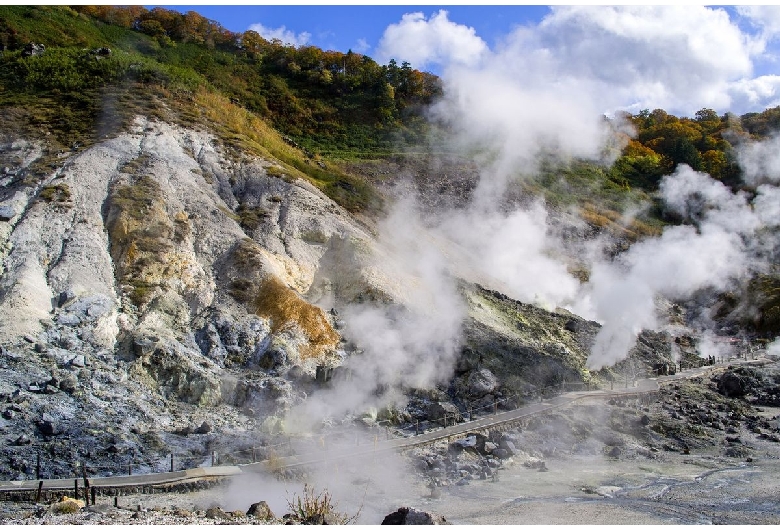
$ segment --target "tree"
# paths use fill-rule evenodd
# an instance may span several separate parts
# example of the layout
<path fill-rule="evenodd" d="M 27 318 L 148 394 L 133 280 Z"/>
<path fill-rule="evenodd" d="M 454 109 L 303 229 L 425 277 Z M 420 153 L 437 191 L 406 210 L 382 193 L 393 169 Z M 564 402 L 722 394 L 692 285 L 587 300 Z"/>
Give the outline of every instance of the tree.
<path fill-rule="evenodd" d="M 241 35 L 240 42 L 241 49 L 245 50 L 248 53 L 256 56 L 262 54 L 264 50 L 269 44 L 260 34 L 253 30 L 248 30 Z"/>
<path fill-rule="evenodd" d="M 702 154 L 701 159 L 702 160 L 701 165 L 702 169 L 714 178 L 718 179 L 722 179 L 725 174 L 728 164 L 727 155 L 723 151 L 709 150 Z"/>
<path fill-rule="evenodd" d="M 714 110 L 706 108 L 703 108 L 695 113 L 695 120 L 698 122 L 720 122 L 720 118 Z"/>

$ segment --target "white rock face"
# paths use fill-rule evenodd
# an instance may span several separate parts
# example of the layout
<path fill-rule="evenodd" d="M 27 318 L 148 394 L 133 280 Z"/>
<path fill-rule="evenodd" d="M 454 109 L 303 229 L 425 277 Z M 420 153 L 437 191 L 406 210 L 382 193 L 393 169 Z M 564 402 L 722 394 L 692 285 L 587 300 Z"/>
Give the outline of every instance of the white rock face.
<path fill-rule="evenodd" d="M 75 153 L 61 153 L 50 173 L 35 186 L 24 185 L 15 176 L 45 154 L 44 146 L 22 139 L 0 147 L 6 157 L 19 163 L 1 171 L 0 204 L 6 220 L 0 222 L 0 345 L 22 345 L 24 335 L 53 345 L 53 351 L 92 348 L 139 356 L 141 369 L 154 352 L 136 353 L 130 337 L 153 337 L 166 345 L 166 355 L 209 359 L 210 370 L 231 362 L 276 365 L 262 357 L 269 348 L 287 350 L 281 358 L 312 373 L 318 361 L 304 355 L 306 338 L 300 326 L 273 326 L 266 318 L 257 319 L 249 302 L 239 303 L 231 291 L 236 281 L 235 253 L 241 241 L 253 240 L 253 268 L 245 279 L 256 281 L 271 277 L 327 310 L 335 301 L 351 302 L 364 297 L 399 302 L 413 281 L 391 267 L 381 267 L 383 253 L 368 230 L 309 182 L 273 176 L 266 170 L 274 162 L 258 159 L 233 160 L 222 154 L 213 135 L 138 117 L 129 131 Z M 131 204 L 144 210 L 117 221 L 117 191 L 130 189 L 143 179 L 150 179 L 160 197 Z M 141 264 L 126 255 L 135 248 L 122 249 L 122 263 L 112 227 L 127 238 L 136 233 L 141 218 L 141 227 L 160 248 L 147 251 Z M 125 275 L 130 267 L 140 267 L 140 277 L 150 285 L 146 304 L 131 303 L 134 287 Z M 237 339 L 228 331 L 232 326 L 251 336 Z M 253 224 L 241 217 L 244 211 L 255 215 Z M 214 396 L 219 392 L 206 389 L 204 395 Z M 199 383 L 215 380 L 204 376 Z"/>

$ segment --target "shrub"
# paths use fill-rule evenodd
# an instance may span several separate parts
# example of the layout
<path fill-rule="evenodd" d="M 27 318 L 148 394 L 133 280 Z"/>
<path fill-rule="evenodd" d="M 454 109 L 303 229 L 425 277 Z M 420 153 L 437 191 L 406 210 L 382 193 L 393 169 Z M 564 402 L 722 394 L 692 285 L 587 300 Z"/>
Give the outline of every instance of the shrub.
<path fill-rule="evenodd" d="M 291 500 L 288 499 L 288 506 L 293 517 L 302 522 L 307 522 L 315 524 L 350 524 L 356 521 L 360 513 L 360 509 L 356 514 L 351 516 L 336 510 L 336 506 L 332 499 L 332 495 L 326 490 L 324 490 L 318 494 L 315 494 L 313 486 L 305 483 L 302 497 L 294 493 Z"/>

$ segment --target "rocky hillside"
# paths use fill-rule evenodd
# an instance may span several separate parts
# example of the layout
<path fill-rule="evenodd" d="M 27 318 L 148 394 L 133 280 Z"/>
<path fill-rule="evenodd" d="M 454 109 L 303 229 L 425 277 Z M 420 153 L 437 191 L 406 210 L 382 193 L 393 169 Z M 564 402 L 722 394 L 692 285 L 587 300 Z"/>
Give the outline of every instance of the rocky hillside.
<path fill-rule="evenodd" d="M 135 24 L 109 22 L 125 10 L 3 8 L 0 83 L 5 98 L 0 111 L 7 126 L 0 134 L 0 417 L 0 477 L 31 477 L 39 454 L 44 477 L 72 476 L 74 462 L 86 462 L 90 473 L 109 474 L 133 464 L 137 472 L 167 469 L 172 452 L 180 466 L 198 466 L 215 449 L 221 454 L 272 444 L 294 432 L 361 419 L 360 426 L 381 420 L 400 426 L 439 421 L 443 411 L 461 417 L 476 407 L 508 406 L 572 385 L 587 385 L 638 376 L 672 360 L 672 342 L 667 334 L 644 332 L 628 360 L 595 373 L 585 367 L 599 325 L 560 309 L 538 307 L 507 298 L 503 284 L 478 263 L 485 260 L 448 239 L 446 232 L 430 230 L 419 211 L 462 210 L 471 200 L 480 172 L 466 156 L 389 155 L 380 149 L 401 130 L 415 138 L 425 132 L 419 107 L 437 92 L 430 75 L 417 92 L 397 93 L 386 117 L 360 124 L 361 110 L 342 123 L 339 111 L 295 135 L 284 105 L 269 96 L 266 116 L 252 86 L 278 74 L 289 89 L 282 93 L 318 108 L 323 101 L 342 104 L 341 81 L 310 94 L 298 73 L 282 74 L 271 52 L 295 56 L 299 51 L 259 41 L 254 52 L 238 45 L 244 38 L 227 32 L 215 47 L 183 37 L 176 43 L 138 31 Z M 335 160 L 308 149 L 329 141 L 318 128 L 371 132 L 344 150 L 373 148 L 374 159 Z M 556 195 L 597 202 L 614 188 L 599 172 L 546 189 L 550 205 Z M 588 223 L 568 211 L 561 200 L 550 217 L 556 231 L 575 230 L 578 238 L 622 228 L 604 216 Z M 354 85 L 354 109 L 376 109 L 376 92 Z M 522 203 L 545 183 L 540 181 L 515 188 L 506 201 Z M 396 67 L 362 61 L 377 83 Z M 261 69 L 255 70 L 220 68 L 233 61 Z M 417 210 L 402 207 L 408 194 L 417 197 Z M 648 224 L 618 241 L 653 232 Z M 677 352 L 699 361 L 692 346 Z M 165 11 L 134 13 L 154 18 Z M 420 73 L 402 66 L 404 77 Z"/>
<path fill-rule="evenodd" d="M 420 284 L 389 257 L 391 250 L 377 240 L 375 226 L 362 223 L 308 182 L 288 175 L 277 160 L 229 152 L 214 134 L 139 116 L 128 130 L 83 149 L 54 151 L 45 139 L 5 134 L 0 151 L 0 241 L 2 272 L 0 279 L 0 397 L 3 409 L 0 431 L 5 440 L 0 473 L 5 479 L 31 476 L 36 453 L 44 452 L 44 476 L 69 476 L 74 461 L 87 460 L 93 473 L 105 474 L 132 458 L 143 471 L 166 469 L 168 452 L 183 455 L 181 465 L 196 465 L 214 448 L 249 446 L 284 431 L 286 414 L 297 404 L 318 398 L 317 367 L 337 367 L 361 352 L 338 313 L 353 304 L 412 307 Z M 465 270 L 458 293 L 466 312 L 452 373 L 443 373 L 439 390 L 421 399 L 464 409 L 482 402 L 517 400 L 563 381 L 598 381 L 609 373 L 592 374 L 584 368 L 589 345 L 599 325 L 571 314 L 545 311 L 476 285 Z M 431 419 L 416 397 L 395 420 Z M 670 357 L 668 339 L 659 337 L 651 348 L 653 357 Z"/>
<path fill-rule="evenodd" d="M 110 446 L 137 445 L 140 451 L 152 447 L 142 439 L 148 430 L 174 430 L 181 405 L 192 404 L 215 425 L 229 421 L 231 416 L 213 408 L 226 406 L 246 411 L 259 423 L 298 396 L 279 372 L 296 366 L 299 374 L 313 376 L 317 365 L 336 365 L 343 354 L 331 315 L 304 299 L 332 246 L 372 241 L 367 230 L 310 184 L 280 177 L 279 165 L 257 158 L 227 159 L 212 135 L 138 117 L 130 130 L 80 151 L 60 152 L 47 158 L 47 175 L 39 181 L 30 175 L 50 153 L 45 142 L 11 136 L 3 138 L 0 221 L 2 272 L 0 283 L 0 340 L 3 354 L 2 394 L 6 403 L 2 428 L 11 439 L 56 442 L 61 434 L 101 439 L 97 446 L 80 441 L 90 451 Z"/>

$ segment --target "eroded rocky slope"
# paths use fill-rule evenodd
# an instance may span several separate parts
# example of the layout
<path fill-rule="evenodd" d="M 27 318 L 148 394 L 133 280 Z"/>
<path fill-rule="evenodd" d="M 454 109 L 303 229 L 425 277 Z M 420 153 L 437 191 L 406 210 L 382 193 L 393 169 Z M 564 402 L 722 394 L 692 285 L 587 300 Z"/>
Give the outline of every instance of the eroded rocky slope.
<path fill-rule="evenodd" d="M 284 417 L 293 405 L 315 397 L 321 386 L 315 379 L 318 367 L 336 367 L 356 351 L 338 311 L 347 304 L 364 303 L 408 305 L 419 290 L 419 280 L 394 264 L 388 248 L 377 241 L 375 233 L 306 181 L 293 179 L 274 161 L 228 152 L 212 134 L 138 117 L 130 130 L 83 149 L 52 153 L 44 140 L 6 135 L 0 149 L 0 381 L 0 434 L 5 439 L 0 475 L 9 479 L 33 476 L 37 455 L 43 453 L 43 476 L 71 476 L 74 461 L 86 461 L 91 473 L 108 474 L 135 464 L 137 472 L 168 469 L 167 455 L 175 452 L 179 467 L 199 465 L 214 447 L 223 450 L 262 445 L 284 430 Z M 589 345 L 599 325 L 573 315 L 549 311 L 516 302 L 471 282 L 483 279 L 455 269 L 466 311 L 457 362 L 449 383 L 419 399 L 398 420 L 428 419 L 431 401 L 462 409 L 477 402 L 516 399 L 562 382 L 594 382 L 608 374 L 590 374 L 584 367 Z M 669 358 L 669 338 L 655 335 L 649 343 L 650 357 Z"/>

